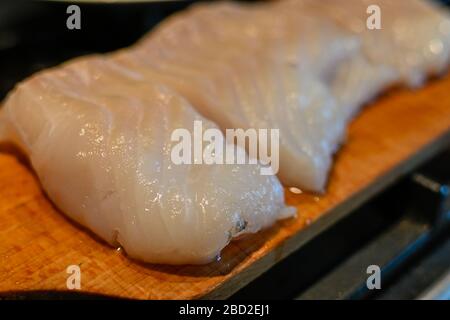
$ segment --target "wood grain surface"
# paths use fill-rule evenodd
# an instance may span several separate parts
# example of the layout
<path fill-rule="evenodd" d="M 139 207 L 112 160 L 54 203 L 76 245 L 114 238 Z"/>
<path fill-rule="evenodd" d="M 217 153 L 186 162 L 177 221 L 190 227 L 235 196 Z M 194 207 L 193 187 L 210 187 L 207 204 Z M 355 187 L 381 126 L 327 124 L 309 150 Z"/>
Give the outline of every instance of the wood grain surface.
<path fill-rule="evenodd" d="M 326 228 L 331 222 L 331 218 L 345 215 L 391 183 L 450 144 L 450 77 L 434 81 L 419 91 L 398 90 L 386 95 L 364 110 L 351 125 L 347 142 L 337 155 L 326 194 L 322 196 L 304 194 L 295 195 L 286 190 L 287 202 L 298 207 L 298 218 L 281 222 L 267 230 L 232 243 L 223 251 L 221 260 L 204 266 L 180 266 L 144 265 L 128 259 L 121 251 L 110 247 L 85 230 L 70 221 L 52 205 L 43 192 L 35 176 L 30 169 L 11 154 L 0 153 L 0 293 L 15 291 L 46 290 L 66 290 L 66 268 L 70 265 L 79 265 L 81 269 L 81 291 L 118 297 L 149 299 L 225 298 L 235 292 L 306 242 L 313 236 L 308 226 L 314 222 L 316 228 Z"/>

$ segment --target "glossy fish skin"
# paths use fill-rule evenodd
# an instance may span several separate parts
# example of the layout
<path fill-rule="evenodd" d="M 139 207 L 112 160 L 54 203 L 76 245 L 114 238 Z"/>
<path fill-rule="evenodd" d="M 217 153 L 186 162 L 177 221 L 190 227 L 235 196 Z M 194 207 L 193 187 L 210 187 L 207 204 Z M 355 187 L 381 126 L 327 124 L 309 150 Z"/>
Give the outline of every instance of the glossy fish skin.
<path fill-rule="evenodd" d="M 174 165 L 170 159 L 171 133 L 178 128 L 192 128 L 194 120 L 201 120 L 205 129 L 216 127 L 213 123 L 200 116 L 183 98 L 166 87 L 156 83 L 140 81 L 138 76 L 109 62 L 101 57 L 86 57 L 38 74 L 18 86 L 9 96 L 2 111 L 3 138 L 16 142 L 28 155 L 45 191 L 57 206 L 71 218 L 90 229 L 110 244 L 123 247 L 128 255 L 143 262 L 178 264 L 199 264 L 213 261 L 232 238 L 248 233 L 253 233 L 295 213 L 294 208 L 285 208 L 283 188 L 275 176 L 261 176 L 258 165 Z"/>

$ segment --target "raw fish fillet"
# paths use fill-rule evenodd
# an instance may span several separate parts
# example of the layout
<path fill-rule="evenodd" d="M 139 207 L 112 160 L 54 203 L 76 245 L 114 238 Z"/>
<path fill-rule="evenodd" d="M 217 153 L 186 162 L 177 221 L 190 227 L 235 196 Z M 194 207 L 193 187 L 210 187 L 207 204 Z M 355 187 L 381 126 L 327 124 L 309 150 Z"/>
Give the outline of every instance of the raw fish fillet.
<path fill-rule="evenodd" d="M 202 120 L 204 130 L 217 126 L 198 114 L 185 99 L 166 87 L 147 79 L 144 83 L 139 76 L 100 57 L 86 57 L 38 74 L 22 83 L 9 95 L 2 111 L 3 138 L 17 143 L 27 154 L 46 192 L 58 207 L 70 217 L 88 228 L 112 245 L 123 247 L 129 256 L 145 262 L 177 264 L 194 264 L 207 263 L 214 259 L 230 240 L 243 234 L 255 232 L 295 213 L 294 208 L 285 208 L 283 189 L 275 176 L 260 176 L 259 165 L 174 165 L 171 160 L 171 133 L 178 128 L 192 128 L 195 120 Z"/>
<path fill-rule="evenodd" d="M 353 0 L 289 0 L 266 4 L 247 5 L 232 3 L 200 4 L 168 19 L 131 49 L 112 54 L 112 59 L 149 79 L 156 78 L 172 87 L 186 97 L 201 114 L 213 120 L 224 130 L 228 128 L 272 128 L 280 130 L 280 167 L 279 176 L 283 184 L 315 191 L 324 191 L 333 155 L 345 137 L 345 127 L 363 104 L 368 102 L 386 88 L 399 83 L 418 85 L 428 76 L 442 72 L 449 63 L 450 37 L 448 15 L 422 0 L 381 0 L 375 1 Z M 382 30 L 370 30 L 366 28 L 368 4 L 379 4 L 382 10 Z"/>
<path fill-rule="evenodd" d="M 291 6 L 291 10 L 307 12 L 311 15 L 334 21 L 339 28 L 343 28 L 355 34 L 362 40 L 362 53 L 368 61 L 377 66 L 387 66 L 396 74 L 397 80 L 412 86 L 422 85 L 429 75 L 435 75 L 445 71 L 449 61 L 450 47 L 450 17 L 446 10 L 440 10 L 433 1 L 425 0 L 325 0 L 318 1 L 311 0 L 287 0 L 286 5 Z M 370 15 L 366 12 L 368 7 L 376 5 L 380 8 L 381 16 L 381 30 L 371 30 L 367 28 L 367 20 Z"/>
<path fill-rule="evenodd" d="M 186 12 L 172 17 L 134 47 L 111 55 L 114 61 L 150 79 L 157 78 L 174 88 L 188 99 L 200 113 L 216 122 L 224 130 L 231 128 L 280 129 L 280 167 L 279 176 L 284 184 L 319 191 L 323 190 L 331 163 L 331 156 L 336 150 L 344 135 L 345 123 L 336 100 L 328 86 L 327 80 L 341 62 L 350 59 L 357 51 L 360 42 L 347 31 L 342 32 L 326 21 L 320 21 L 297 12 L 284 10 L 282 6 L 265 5 L 249 6 L 230 3 L 195 6 Z"/>
<path fill-rule="evenodd" d="M 260 165 L 173 165 L 170 159 L 170 136 L 175 128 L 191 129 L 195 120 L 202 120 L 205 127 L 214 128 L 216 122 L 223 131 L 230 128 L 280 129 L 280 178 L 285 185 L 316 191 L 324 190 L 333 155 L 343 141 L 347 124 L 363 105 L 388 87 L 396 84 L 419 85 L 429 76 L 443 72 L 449 63 L 450 41 L 450 21 L 447 14 L 421 0 L 287 0 L 266 4 L 246 4 L 218 3 L 197 5 L 168 19 L 134 46 L 103 56 L 83 58 L 54 69 L 40 73 L 20 84 L 9 96 L 2 112 L 2 137 L 18 144 L 28 155 L 48 195 L 69 216 L 89 228 L 111 244 L 123 246 L 130 256 L 148 262 L 181 264 L 210 262 L 230 240 L 243 234 L 257 231 L 295 213 L 284 205 L 283 190 L 276 177 L 260 175 Z M 378 4 L 382 10 L 382 30 L 364 30 L 368 4 Z"/>
<path fill-rule="evenodd" d="M 339 66 L 336 76 L 332 84 L 332 90 L 346 114 L 354 115 L 364 103 L 368 102 L 389 86 L 400 84 L 415 87 L 422 85 L 429 76 L 439 75 L 448 69 L 450 53 L 450 16 L 446 10 L 441 10 L 433 1 L 423 0 L 307 0 L 286 0 L 285 5 L 294 11 L 301 11 L 312 16 L 335 22 L 336 28 L 350 32 L 359 38 L 361 43 L 361 48 L 359 56 Z M 381 30 L 370 30 L 367 26 L 367 20 L 370 14 L 366 10 L 373 5 L 379 6 L 381 14 Z"/>

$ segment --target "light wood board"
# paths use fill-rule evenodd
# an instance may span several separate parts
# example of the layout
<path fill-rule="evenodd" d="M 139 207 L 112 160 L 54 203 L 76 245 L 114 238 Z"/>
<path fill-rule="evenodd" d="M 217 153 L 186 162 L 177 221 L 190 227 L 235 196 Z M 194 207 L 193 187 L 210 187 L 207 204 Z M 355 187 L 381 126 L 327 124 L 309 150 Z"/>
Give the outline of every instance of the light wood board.
<path fill-rule="evenodd" d="M 336 157 L 325 196 L 295 195 L 286 190 L 287 202 L 298 207 L 298 218 L 281 222 L 267 230 L 232 243 L 223 251 L 221 260 L 204 266 L 161 266 L 140 264 L 127 258 L 123 253 L 110 247 L 64 217 L 45 196 L 31 170 L 21 163 L 12 155 L 0 154 L 0 293 L 15 291 L 44 290 L 66 290 L 67 267 L 74 264 L 79 265 L 82 273 L 81 282 L 82 291 L 118 297 L 152 299 L 225 298 L 254 279 L 310 239 L 317 230 L 324 229 L 336 219 L 347 214 L 400 177 L 448 146 L 450 142 L 450 76 L 431 83 L 424 88 L 414 92 L 405 90 L 392 92 L 366 108 L 351 125 L 347 142 Z"/>

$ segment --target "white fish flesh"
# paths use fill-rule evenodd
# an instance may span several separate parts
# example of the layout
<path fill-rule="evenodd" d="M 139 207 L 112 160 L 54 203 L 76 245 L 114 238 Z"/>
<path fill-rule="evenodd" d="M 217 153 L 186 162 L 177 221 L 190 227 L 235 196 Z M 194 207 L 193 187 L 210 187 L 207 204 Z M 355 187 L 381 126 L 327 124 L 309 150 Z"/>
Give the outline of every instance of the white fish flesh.
<path fill-rule="evenodd" d="M 331 163 L 331 157 L 344 136 L 345 123 L 336 100 L 325 81 L 341 61 L 348 59 L 357 52 L 358 44 L 357 38 L 347 32 L 341 32 L 331 24 L 280 7 L 248 6 L 230 3 L 197 6 L 165 22 L 135 47 L 112 55 L 114 61 L 150 79 L 157 78 L 173 87 L 190 101 L 200 113 L 218 123 L 222 129 L 233 128 L 280 129 L 280 166 L 279 177 L 285 185 L 301 187 L 312 190 L 323 190 Z"/>
<path fill-rule="evenodd" d="M 358 37 L 361 43 L 360 54 L 340 66 L 331 85 L 333 92 L 345 112 L 351 116 L 356 113 L 363 104 L 369 101 L 389 86 L 400 84 L 415 87 L 422 85 L 429 76 L 439 75 L 448 69 L 450 53 L 450 16 L 446 10 L 441 10 L 432 0 L 326 0 L 322 1 L 308 0 L 287 0 L 286 4 L 291 10 L 304 12 L 310 15 L 332 21 L 341 32 L 347 31 Z M 380 14 L 381 30 L 369 29 L 367 25 L 369 14 L 367 9 L 377 5 Z"/>
<path fill-rule="evenodd" d="M 166 87 L 157 83 L 143 82 L 131 72 L 120 68 L 101 57 L 86 57 L 38 74 L 21 84 L 9 95 L 2 111 L 3 138 L 15 142 L 26 152 L 46 192 L 58 207 L 70 217 L 90 229 L 110 244 L 123 247 L 129 256 L 145 262 L 177 264 L 194 264 L 207 263 L 214 259 L 230 240 L 243 234 L 255 232 L 295 213 L 295 209 L 285 207 L 283 189 L 275 176 L 261 176 L 258 165 L 174 165 L 170 159 L 171 133 L 177 128 L 192 128 L 194 120 L 202 120 L 204 129 L 216 126 L 196 112 L 187 101 Z"/>
<path fill-rule="evenodd" d="M 288 0 L 267 4 L 245 5 L 233 3 L 205 4 L 199 5 L 168 19 L 130 50 L 124 50 L 112 55 L 112 59 L 150 79 L 156 78 L 174 88 L 188 99 L 200 113 L 216 122 L 224 130 L 228 128 L 276 128 L 280 130 L 280 179 L 286 185 L 317 191 L 324 190 L 333 155 L 344 138 L 346 126 L 359 108 L 389 86 L 400 83 L 418 85 L 429 75 L 442 72 L 448 66 L 450 46 L 449 17 L 424 0 L 381 0 L 375 1 L 353 0 Z M 382 30 L 367 30 L 367 9 L 370 4 L 379 4 L 382 10 Z"/>
<path fill-rule="evenodd" d="M 396 84 L 419 85 L 429 76 L 443 72 L 449 63 L 450 41 L 449 16 L 427 2 L 418 0 L 324 0 L 287 0 L 266 4 L 213 3 L 197 5 L 168 19 L 134 46 L 108 55 L 83 58 L 34 76 L 21 84 L 9 95 L 2 112 L 2 137 L 18 144 L 28 155 L 49 197 L 67 214 L 113 245 L 121 245 L 131 257 L 147 262 L 181 264 L 210 262 L 230 240 L 243 234 L 257 231 L 293 213 L 293 209 L 285 207 L 282 188 L 276 177 L 260 176 L 260 165 L 172 165 L 170 158 L 170 133 L 177 128 L 191 128 L 195 120 L 201 120 L 213 129 L 217 124 L 223 130 L 231 128 L 280 129 L 280 178 L 285 185 L 316 191 L 324 190 L 333 155 L 344 138 L 347 124 L 361 106 L 389 86 Z M 378 4 L 382 10 L 382 30 L 364 30 L 368 4 Z"/>
<path fill-rule="evenodd" d="M 320 1 L 310 0 L 287 0 L 286 5 L 291 7 L 291 9 L 309 13 L 314 16 L 321 17 L 335 22 L 337 28 L 342 28 L 358 36 L 362 43 L 361 51 L 368 61 L 377 67 L 382 66 L 388 67 L 395 73 L 397 80 L 412 86 L 422 85 L 429 75 L 435 75 L 445 71 L 449 61 L 450 45 L 450 21 L 448 12 L 439 9 L 435 2 L 427 0 L 325 0 Z M 367 22 L 369 16 L 367 9 L 376 5 L 380 10 L 381 30 L 368 29 Z"/>

